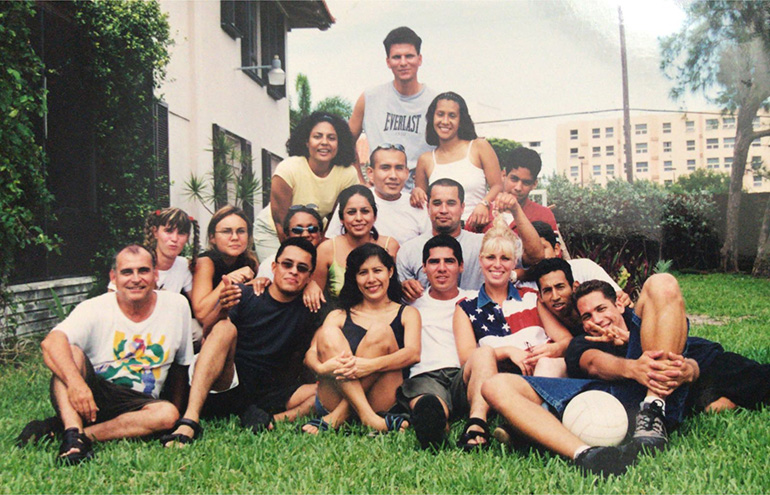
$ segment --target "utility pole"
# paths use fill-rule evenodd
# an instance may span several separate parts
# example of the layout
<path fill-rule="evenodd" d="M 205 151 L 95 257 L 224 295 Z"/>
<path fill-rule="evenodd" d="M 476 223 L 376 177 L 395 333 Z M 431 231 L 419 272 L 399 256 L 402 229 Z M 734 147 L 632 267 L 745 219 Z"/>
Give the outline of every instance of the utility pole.
<path fill-rule="evenodd" d="M 627 60 L 626 52 L 625 37 L 622 9 L 618 5 L 621 56 L 623 96 L 623 113 L 624 119 L 623 132 L 625 141 L 624 146 L 626 177 L 629 183 L 633 182 L 632 158 L 631 139 L 631 132 L 628 85 Z"/>

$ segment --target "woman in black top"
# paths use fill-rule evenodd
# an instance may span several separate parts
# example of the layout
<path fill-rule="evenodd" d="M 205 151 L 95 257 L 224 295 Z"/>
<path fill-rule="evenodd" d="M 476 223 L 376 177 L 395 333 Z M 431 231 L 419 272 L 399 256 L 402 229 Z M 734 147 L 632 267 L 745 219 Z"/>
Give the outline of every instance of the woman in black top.
<path fill-rule="evenodd" d="M 210 249 L 199 256 L 194 272 L 192 294 L 192 303 L 195 316 L 204 328 L 215 321 L 219 314 L 219 295 L 223 286 L 222 277 L 226 274 L 232 283 L 244 283 L 253 279 L 257 269 L 256 255 L 253 253 L 252 224 L 242 209 L 232 206 L 225 206 L 216 212 L 209 223 L 207 232 Z"/>
<path fill-rule="evenodd" d="M 376 411 L 388 411 L 396 402 L 395 392 L 402 382 L 402 370 L 419 361 L 421 319 L 418 311 L 400 303 L 402 293 L 393 259 L 381 246 L 369 243 L 352 250 L 346 261 L 345 281 L 339 297 L 341 309 L 332 311 L 316 334 L 304 361 L 319 376 L 319 385 L 315 408 L 320 417 L 304 425 L 303 432 L 316 433 L 341 424 L 352 414 L 358 415 L 362 423 L 378 431 L 402 430 L 405 417 L 397 415 L 378 415 Z"/>

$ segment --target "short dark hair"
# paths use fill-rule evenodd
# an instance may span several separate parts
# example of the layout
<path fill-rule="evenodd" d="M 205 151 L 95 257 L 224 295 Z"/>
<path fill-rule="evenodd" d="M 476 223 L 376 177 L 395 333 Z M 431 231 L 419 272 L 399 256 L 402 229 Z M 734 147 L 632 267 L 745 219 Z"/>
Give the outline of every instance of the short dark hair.
<path fill-rule="evenodd" d="M 420 54 L 421 48 L 422 40 L 413 30 L 405 26 L 401 26 L 390 31 L 384 40 L 383 43 L 386 52 L 386 56 L 390 57 L 390 50 L 392 45 L 397 44 L 409 44 L 415 47 L 417 54 Z"/>
<path fill-rule="evenodd" d="M 156 266 L 156 259 L 154 251 L 149 249 L 143 245 L 135 244 L 129 244 L 117 251 L 113 257 L 112 266 L 112 270 L 117 270 L 117 259 L 120 254 L 126 251 L 132 254 L 137 254 L 141 251 L 145 251 L 150 255 L 152 267 L 155 268 Z"/>
<path fill-rule="evenodd" d="M 449 187 L 453 187 L 457 188 L 458 192 L 458 197 L 461 203 L 464 203 L 465 194 L 463 186 L 455 180 L 450 178 L 442 178 L 435 181 L 428 186 L 427 194 L 429 201 L 434 186 Z"/>
<path fill-rule="evenodd" d="M 286 247 L 295 246 L 307 252 L 311 255 L 311 272 L 315 270 L 317 258 L 317 251 L 311 242 L 304 238 L 300 237 L 291 237 L 293 238 L 288 238 L 282 242 L 275 256 L 275 261 L 278 262 L 279 257 L 284 251 Z"/>
<path fill-rule="evenodd" d="M 330 163 L 335 166 L 350 166 L 355 159 L 355 145 L 351 131 L 346 121 L 337 115 L 325 112 L 314 112 L 299 123 L 292 132 L 289 139 L 286 144 L 287 152 L 289 156 L 300 156 L 309 157 L 309 152 L 307 145 L 311 132 L 316 125 L 322 122 L 330 123 L 334 127 L 338 141 L 337 153 Z"/>
<path fill-rule="evenodd" d="M 319 229 L 323 229 L 324 224 L 322 219 L 320 215 L 316 209 L 310 208 L 305 205 L 292 205 L 284 219 L 283 226 L 284 233 L 288 235 L 290 222 L 291 218 L 295 215 L 299 213 L 305 213 L 309 214 L 314 217 L 317 222 Z"/>
<path fill-rule="evenodd" d="M 458 241 L 452 236 L 445 234 L 440 234 L 433 237 L 426 242 L 423 248 L 422 255 L 422 261 L 424 265 L 430 257 L 430 250 L 434 248 L 445 247 L 450 248 L 452 251 L 454 256 L 459 264 L 463 264 L 464 263 L 463 259 L 462 248 Z"/>
<path fill-rule="evenodd" d="M 600 292 L 609 300 L 613 303 L 615 303 L 617 299 L 617 295 L 615 289 L 606 281 L 594 279 L 580 284 L 575 291 L 573 296 L 576 303 L 581 298 L 593 292 Z"/>
<path fill-rule="evenodd" d="M 403 148 L 403 146 L 398 143 L 393 143 L 390 148 L 379 147 L 381 146 L 376 147 L 371 153 L 369 159 L 369 166 L 375 169 L 375 165 L 374 160 L 377 153 L 381 151 L 396 151 L 402 153 L 404 156 L 404 162 L 406 163 L 408 160 L 408 158 L 405 150 L 396 149 L 393 145 L 397 145 Z"/>
<path fill-rule="evenodd" d="M 439 100 L 445 100 L 452 101 L 457 103 L 459 107 L 459 117 L 458 138 L 462 140 L 473 140 L 477 138 L 474 124 L 469 114 L 468 106 L 465 101 L 459 94 L 452 92 L 444 92 L 435 97 L 429 106 L 426 115 L 426 131 L 425 138 L 427 143 L 433 146 L 439 146 L 439 139 L 434 127 L 434 116 Z"/>
<path fill-rule="evenodd" d="M 390 278 L 387 293 L 389 299 L 394 302 L 400 302 L 403 296 L 402 288 L 399 280 L 395 263 L 390 254 L 382 247 L 373 243 L 366 243 L 352 250 L 349 254 L 346 260 L 346 265 L 344 283 L 339 295 L 339 300 L 340 306 L 344 309 L 349 309 L 363 301 L 363 295 L 357 286 L 356 275 L 365 261 L 372 257 L 377 257 L 388 270 L 394 270 Z"/>
<path fill-rule="evenodd" d="M 531 268 L 533 277 L 539 289 L 541 288 L 540 283 L 540 278 L 547 274 L 558 271 L 563 272 L 567 281 L 570 286 L 574 284 L 574 279 L 570 264 L 567 261 L 560 258 L 545 258 Z"/>
<path fill-rule="evenodd" d="M 557 243 L 560 243 L 552 227 L 547 223 L 543 221 L 533 221 L 532 224 L 539 236 L 549 242 L 554 249 Z"/>
<path fill-rule="evenodd" d="M 501 153 L 500 160 L 500 165 L 507 175 L 512 169 L 525 168 L 530 171 L 533 180 L 537 179 L 542 167 L 542 161 L 540 155 L 534 150 L 524 147 L 518 147 L 506 153 Z"/>

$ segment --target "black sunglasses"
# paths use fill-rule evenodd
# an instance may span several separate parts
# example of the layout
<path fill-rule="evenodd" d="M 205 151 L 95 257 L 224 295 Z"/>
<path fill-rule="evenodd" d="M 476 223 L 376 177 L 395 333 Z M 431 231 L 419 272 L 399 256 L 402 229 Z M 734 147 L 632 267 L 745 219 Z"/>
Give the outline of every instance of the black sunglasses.
<path fill-rule="evenodd" d="M 289 207 L 289 211 L 293 211 L 305 209 L 309 209 L 316 210 L 316 212 L 319 208 L 317 204 L 310 203 L 305 205 L 299 204 L 293 205 Z"/>
<path fill-rule="evenodd" d="M 310 234 L 314 234 L 320 231 L 319 227 L 315 225 L 311 225 L 306 227 L 299 226 L 295 226 L 291 228 L 291 232 L 296 235 L 302 235 L 305 230 Z"/>
<path fill-rule="evenodd" d="M 303 263 L 295 263 L 292 261 L 287 260 L 283 260 L 278 263 L 286 270 L 290 270 L 296 266 L 296 270 L 300 273 L 307 273 L 310 271 L 310 267 Z"/>

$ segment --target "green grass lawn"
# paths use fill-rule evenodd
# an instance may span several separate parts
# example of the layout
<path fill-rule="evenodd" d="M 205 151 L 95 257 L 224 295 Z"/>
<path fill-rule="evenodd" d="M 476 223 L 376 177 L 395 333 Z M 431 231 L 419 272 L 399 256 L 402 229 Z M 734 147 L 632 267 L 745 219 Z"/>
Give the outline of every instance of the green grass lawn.
<path fill-rule="evenodd" d="M 242 431 L 235 421 L 204 421 L 204 438 L 185 449 L 164 450 L 157 442 L 123 441 L 96 445 L 96 459 L 79 467 L 59 468 L 54 461 L 59 444 L 47 443 L 19 450 L 13 447 L 14 438 L 29 419 L 51 415 L 47 391 L 49 375 L 36 348 L 30 354 L 0 365 L 0 441 L 6 454 L 0 458 L 0 493 L 201 493 L 226 492 L 349 493 L 526 493 L 564 492 L 605 493 L 770 493 L 770 473 L 766 459 L 770 442 L 770 407 L 760 411 L 738 411 L 692 418 L 673 436 L 668 450 L 654 458 L 645 457 L 623 477 L 600 481 L 584 477 L 564 459 L 534 449 L 522 452 L 509 451 L 495 442 L 487 452 L 467 454 L 451 448 L 435 454 L 418 450 L 413 432 L 368 438 L 363 431 L 354 429 L 352 435 L 328 434 L 315 437 L 300 435 L 293 424 L 278 425 L 277 431 L 255 435 Z M 683 275 L 679 277 L 687 302 L 688 313 L 706 316 L 691 328 L 691 333 L 721 342 L 725 348 L 770 363 L 770 281 L 741 276 L 709 275 Z M 452 438 L 459 436 L 461 424 L 454 424 Z"/>

